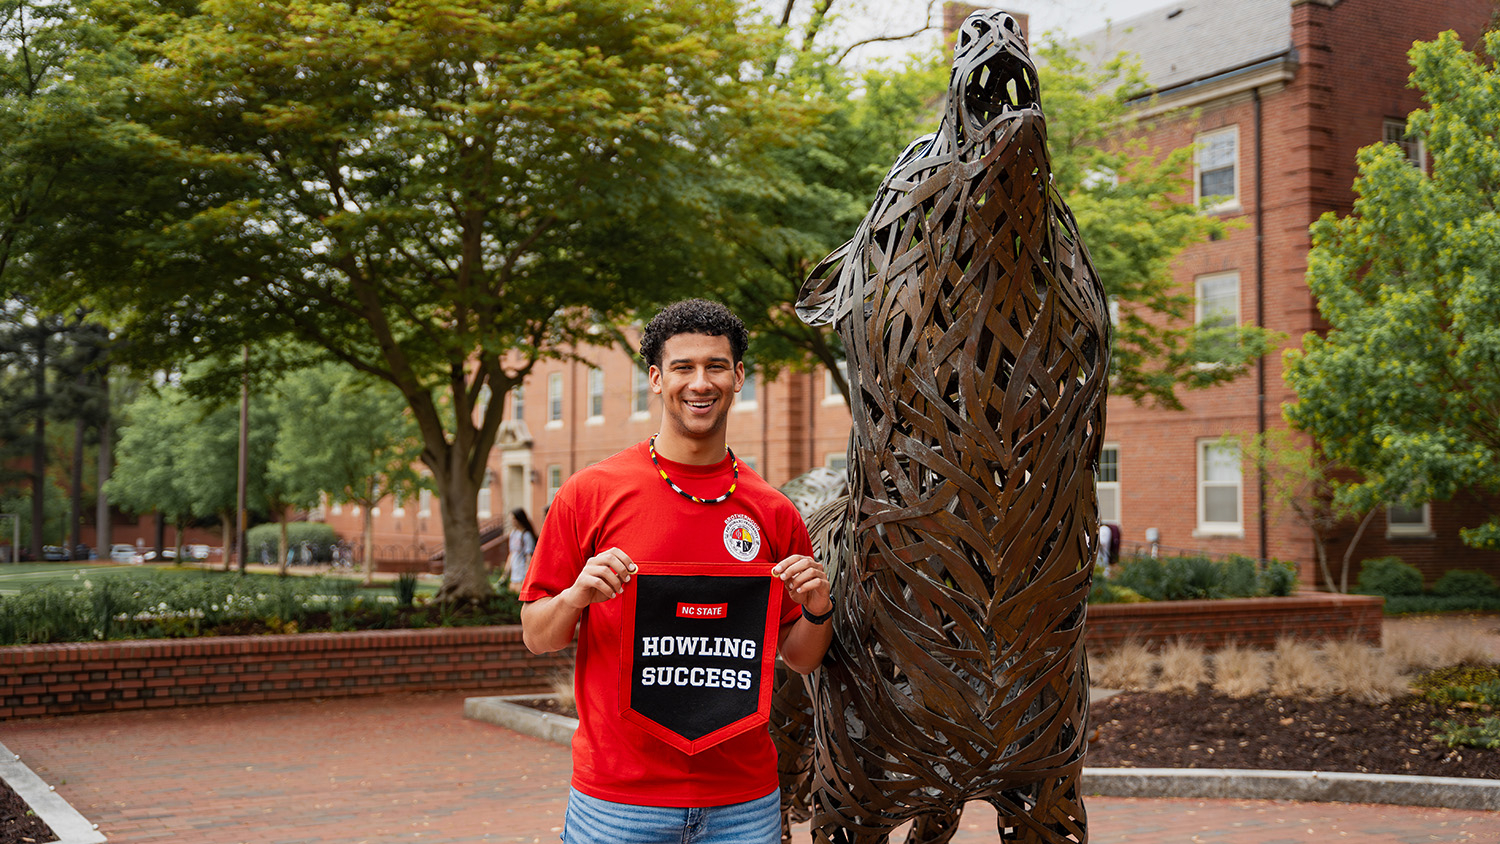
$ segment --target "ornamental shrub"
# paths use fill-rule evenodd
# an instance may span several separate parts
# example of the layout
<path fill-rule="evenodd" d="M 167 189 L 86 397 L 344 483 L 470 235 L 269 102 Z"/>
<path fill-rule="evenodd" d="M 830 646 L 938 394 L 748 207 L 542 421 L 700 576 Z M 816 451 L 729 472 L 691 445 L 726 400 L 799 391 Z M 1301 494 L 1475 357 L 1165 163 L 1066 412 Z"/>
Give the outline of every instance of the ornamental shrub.
<path fill-rule="evenodd" d="M 1275 597 L 1286 597 L 1295 593 L 1298 586 L 1297 564 L 1287 561 L 1273 560 L 1268 562 L 1265 568 L 1259 572 L 1258 587 L 1260 594 Z"/>
<path fill-rule="evenodd" d="M 1497 594 L 1497 584 L 1495 578 L 1486 573 L 1476 570 L 1450 570 L 1441 576 L 1431 590 L 1434 595 L 1444 597 L 1460 597 L 1493 596 Z"/>
<path fill-rule="evenodd" d="M 309 542 L 314 562 L 326 562 L 332 559 L 332 546 L 339 538 L 332 527 L 324 523 L 299 521 L 287 523 L 289 547 L 296 549 L 303 542 Z M 247 559 L 260 560 L 262 547 L 268 548 L 273 559 L 279 552 L 279 525 L 274 522 L 251 527 L 246 534 Z"/>
<path fill-rule="evenodd" d="M 1423 580 L 1419 570 L 1396 557 L 1371 558 L 1363 561 L 1355 590 L 1358 593 L 1390 597 L 1401 596 L 1415 596 L 1423 594 Z"/>

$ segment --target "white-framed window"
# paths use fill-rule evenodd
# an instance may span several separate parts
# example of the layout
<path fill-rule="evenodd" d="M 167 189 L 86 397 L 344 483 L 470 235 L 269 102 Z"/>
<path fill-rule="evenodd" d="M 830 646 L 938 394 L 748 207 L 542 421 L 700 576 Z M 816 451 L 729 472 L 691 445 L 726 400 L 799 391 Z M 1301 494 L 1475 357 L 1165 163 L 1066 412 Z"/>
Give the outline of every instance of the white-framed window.
<path fill-rule="evenodd" d="M 478 492 L 477 504 L 478 510 L 478 518 L 487 519 L 492 517 L 492 509 L 493 495 L 492 488 L 495 482 L 495 478 L 492 472 L 487 471 L 482 485 Z"/>
<path fill-rule="evenodd" d="M 1195 280 L 1195 320 L 1199 329 L 1225 329 L 1226 333 L 1219 335 L 1206 335 L 1201 338 L 1197 350 L 1199 362 L 1211 364 L 1222 361 L 1232 356 L 1234 340 L 1226 331 L 1239 326 L 1240 280 L 1238 272 L 1232 271 L 1199 276 Z"/>
<path fill-rule="evenodd" d="M 755 371 L 752 366 L 747 363 L 745 367 L 745 379 L 741 389 L 737 396 L 735 408 L 742 410 L 755 410 L 758 406 L 758 384 Z"/>
<path fill-rule="evenodd" d="M 485 383 L 481 388 L 477 397 L 475 410 L 477 418 L 482 419 L 486 413 L 492 397 L 492 391 L 489 385 Z"/>
<path fill-rule="evenodd" d="M 516 384 L 511 390 L 511 418 L 514 420 L 522 420 L 524 417 L 525 403 L 525 386 L 523 382 L 522 384 Z"/>
<path fill-rule="evenodd" d="M 1098 500 L 1098 513 L 1099 521 L 1120 524 L 1120 518 L 1119 445 L 1105 444 L 1101 450 L 1096 478 L 1096 488 Z"/>
<path fill-rule="evenodd" d="M 1212 535 L 1243 535 L 1241 454 L 1238 444 L 1213 439 L 1198 441 L 1198 453 L 1198 533 Z"/>
<path fill-rule="evenodd" d="M 559 464 L 552 464 L 547 467 L 547 482 L 546 501 L 550 505 L 563 483 L 562 468 Z"/>
<path fill-rule="evenodd" d="M 548 425 L 561 425 L 563 417 L 563 373 L 555 372 L 548 375 Z"/>
<path fill-rule="evenodd" d="M 399 493 L 393 494 L 393 507 L 392 514 L 394 518 L 402 518 L 405 514 L 405 502 L 404 497 Z"/>
<path fill-rule="evenodd" d="M 844 404 L 844 398 L 833 377 L 831 370 L 824 369 L 824 404 Z M 848 366 L 847 361 L 838 361 L 837 370 L 847 385 L 848 382 Z"/>
<path fill-rule="evenodd" d="M 431 516 L 432 508 L 432 491 L 427 489 L 423 489 L 419 491 L 418 500 L 418 515 L 422 518 L 427 518 Z"/>
<path fill-rule="evenodd" d="M 1387 143 L 1394 144 L 1401 148 L 1408 161 L 1417 168 L 1426 171 L 1426 159 L 1425 144 L 1419 139 L 1410 137 L 1407 132 L 1406 120 L 1399 118 L 1388 118 L 1383 121 L 1382 128 L 1382 140 Z"/>
<path fill-rule="evenodd" d="M 1387 505 L 1387 536 L 1427 537 L 1433 535 L 1431 524 L 1430 503 L 1424 503 L 1416 507 L 1408 507 L 1397 504 Z"/>
<path fill-rule="evenodd" d="M 341 515 L 343 511 L 342 501 L 334 501 L 331 506 L 330 511 L 334 515 Z"/>
<path fill-rule="evenodd" d="M 648 373 L 637 366 L 632 366 L 632 416 L 636 418 L 646 418 L 649 414 L 652 395 Z"/>
<path fill-rule="evenodd" d="M 825 466 L 835 471 L 842 472 L 847 469 L 847 451 L 840 451 L 838 452 L 830 452 L 825 457 Z"/>
<path fill-rule="evenodd" d="M 1196 138 L 1195 167 L 1195 200 L 1208 211 L 1223 211 L 1239 207 L 1238 158 L 1238 126 L 1231 126 L 1221 129 L 1199 134 Z"/>
<path fill-rule="evenodd" d="M 601 368 L 591 367 L 588 371 L 587 381 L 588 391 L 588 421 L 595 422 L 601 422 L 604 414 L 604 374 Z"/>

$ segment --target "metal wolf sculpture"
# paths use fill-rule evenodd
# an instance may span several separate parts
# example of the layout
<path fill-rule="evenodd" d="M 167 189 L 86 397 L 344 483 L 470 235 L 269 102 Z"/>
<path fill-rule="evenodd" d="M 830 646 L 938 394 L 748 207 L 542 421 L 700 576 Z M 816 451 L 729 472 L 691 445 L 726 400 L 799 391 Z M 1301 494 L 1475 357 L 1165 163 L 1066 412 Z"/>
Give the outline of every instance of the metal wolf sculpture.
<path fill-rule="evenodd" d="M 847 493 L 809 519 L 818 553 L 835 574 L 835 640 L 823 667 L 777 703 L 787 801 L 795 814 L 809 785 L 815 841 L 884 842 L 895 826 L 914 818 L 911 842 L 945 842 L 954 834 L 965 801 L 985 800 L 997 808 L 1002 841 L 1087 841 L 1081 790 L 1088 688 L 1082 634 L 1097 537 L 1097 503 L 1092 482 L 1103 431 L 1108 358 L 1108 324 L 1104 294 L 1068 209 L 1052 187 L 1036 70 L 1016 21 L 999 11 L 970 15 L 959 34 L 945 115 L 938 133 L 914 141 L 894 164 L 856 235 L 815 269 L 797 304 L 805 321 L 834 324 L 848 353 L 853 416 Z M 799 706 L 810 706 L 816 739 L 810 753 L 795 750 L 807 721 Z"/>

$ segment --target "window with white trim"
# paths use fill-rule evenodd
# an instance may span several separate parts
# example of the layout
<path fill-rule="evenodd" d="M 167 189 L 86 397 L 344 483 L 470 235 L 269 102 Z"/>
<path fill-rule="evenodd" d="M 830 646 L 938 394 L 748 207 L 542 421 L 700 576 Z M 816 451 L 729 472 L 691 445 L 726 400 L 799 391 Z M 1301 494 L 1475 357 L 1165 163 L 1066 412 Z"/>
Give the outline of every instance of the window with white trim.
<path fill-rule="evenodd" d="M 431 490 L 425 489 L 419 490 L 418 515 L 423 518 L 427 518 L 431 516 L 432 508 L 432 494 Z"/>
<path fill-rule="evenodd" d="M 402 494 L 396 492 L 393 496 L 393 507 L 392 514 L 394 518 L 402 518 L 405 514 L 405 500 Z"/>
<path fill-rule="evenodd" d="M 1219 330 L 1199 336 L 1195 350 L 1201 363 L 1218 363 L 1230 358 L 1234 352 L 1235 339 L 1231 332 L 1239 323 L 1240 279 L 1237 271 L 1198 276 L 1195 280 L 1195 320 L 1200 331 Z"/>
<path fill-rule="evenodd" d="M 546 502 L 550 505 L 561 486 L 563 481 L 561 465 L 556 464 L 548 465 L 547 472 L 547 483 Z"/>
<path fill-rule="evenodd" d="M 478 512 L 478 518 L 487 519 L 492 517 L 492 504 L 493 498 L 492 487 L 495 481 L 493 473 L 487 471 L 482 485 L 478 492 L 477 502 Z"/>
<path fill-rule="evenodd" d="M 1242 479 L 1240 450 L 1238 445 L 1214 439 L 1198 441 L 1198 532 L 1206 534 L 1242 534 Z"/>
<path fill-rule="evenodd" d="M 847 451 L 836 452 L 828 453 L 825 458 L 825 466 L 828 468 L 838 472 L 846 471 L 847 467 Z"/>
<path fill-rule="evenodd" d="M 825 369 L 823 404 L 844 404 L 844 398 L 830 370 Z M 847 385 L 848 382 L 848 366 L 847 361 L 839 361 L 837 367 L 839 373 Z"/>
<path fill-rule="evenodd" d="M 590 367 L 587 378 L 589 408 L 588 421 L 596 423 L 602 421 L 604 408 L 604 374 L 601 368 L 595 367 Z"/>
<path fill-rule="evenodd" d="M 559 372 L 555 372 L 548 375 L 548 425 L 561 425 L 563 417 L 563 375 Z"/>
<path fill-rule="evenodd" d="M 1388 118 L 1383 121 L 1382 128 L 1382 140 L 1386 143 L 1394 144 L 1402 149 L 1404 155 L 1411 164 L 1421 170 L 1426 170 L 1426 157 L 1425 144 L 1421 139 L 1412 137 L 1408 134 L 1406 120 L 1398 118 Z"/>
<path fill-rule="evenodd" d="M 632 366 L 632 416 L 645 417 L 649 415 L 651 399 L 652 395 L 648 373 L 637 366 Z"/>
<path fill-rule="evenodd" d="M 1195 164 L 1195 199 L 1206 211 L 1230 210 L 1239 207 L 1238 180 L 1238 126 L 1230 126 L 1225 128 L 1200 134 L 1196 137 Z"/>
<path fill-rule="evenodd" d="M 1119 446 L 1106 444 L 1102 447 L 1096 477 L 1096 488 L 1098 499 L 1098 517 L 1101 522 L 1120 524 Z"/>
<path fill-rule="evenodd" d="M 1387 536 L 1432 536 L 1430 509 L 1430 503 L 1424 503 L 1416 507 L 1408 507 L 1397 504 L 1387 505 Z"/>
<path fill-rule="evenodd" d="M 755 369 L 746 363 L 744 382 L 740 391 L 737 395 L 735 406 L 737 409 L 754 410 L 758 404 L 758 386 Z"/>
<path fill-rule="evenodd" d="M 525 386 L 523 382 L 522 384 L 516 384 L 511 390 L 511 419 L 516 420 L 522 420 L 524 417 L 525 401 Z"/>

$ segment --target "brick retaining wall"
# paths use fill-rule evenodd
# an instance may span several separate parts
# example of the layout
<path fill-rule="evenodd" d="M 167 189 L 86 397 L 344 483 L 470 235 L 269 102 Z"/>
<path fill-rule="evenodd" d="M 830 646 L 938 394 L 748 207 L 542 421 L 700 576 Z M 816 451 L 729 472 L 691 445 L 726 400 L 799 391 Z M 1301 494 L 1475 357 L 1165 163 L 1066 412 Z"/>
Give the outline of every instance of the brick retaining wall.
<path fill-rule="evenodd" d="M 572 651 L 538 657 L 526 650 L 517 626 L 226 637 L 0 647 L 0 719 L 154 707 L 348 696 L 395 691 L 472 689 L 494 694 L 515 694 L 548 691 L 554 675 L 571 671 Z"/>
<path fill-rule="evenodd" d="M 1168 601 L 1133 604 L 1102 604 L 1089 606 L 1085 634 L 1087 647 L 1094 652 L 1106 652 L 1131 639 L 1155 646 L 1178 637 L 1211 650 L 1232 642 L 1259 647 L 1273 647 L 1277 639 L 1284 636 L 1312 640 L 1336 640 L 1353 638 L 1378 647 L 1381 643 L 1383 598 L 1323 593 L 1305 593 L 1288 597 L 1211 600 Z"/>

